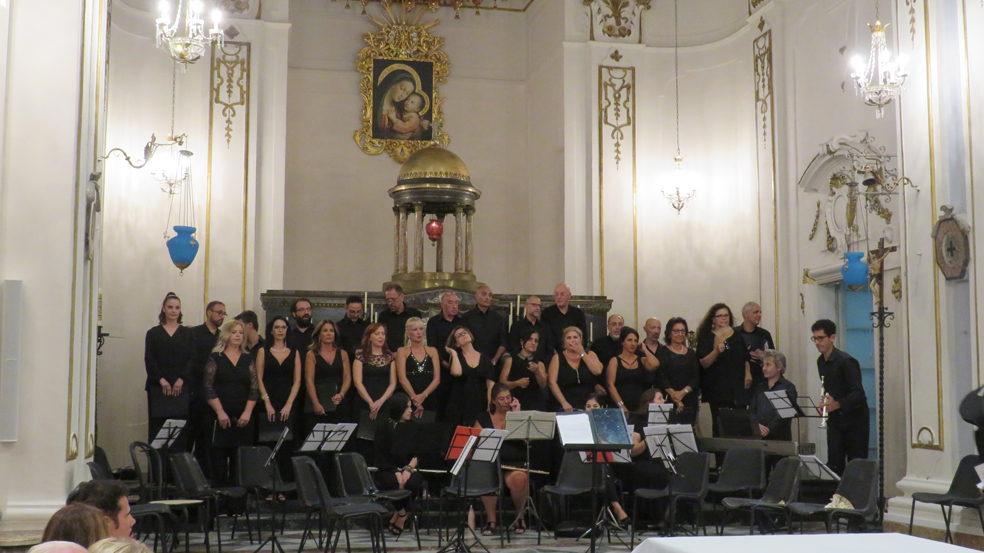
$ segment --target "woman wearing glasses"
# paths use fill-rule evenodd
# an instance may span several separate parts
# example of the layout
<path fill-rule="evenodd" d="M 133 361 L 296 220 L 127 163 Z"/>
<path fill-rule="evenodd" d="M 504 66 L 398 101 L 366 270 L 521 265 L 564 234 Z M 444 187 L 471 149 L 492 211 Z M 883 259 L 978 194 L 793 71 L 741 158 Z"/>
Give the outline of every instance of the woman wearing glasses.
<path fill-rule="evenodd" d="M 672 401 L 676 407 L 671 418 L 674 423 L 695 424 L 699 407 L 699 399 L 697 393 L 700 381 L 700 366 L 696 352 L 687 345 L 688 326 L 686 320 L 681 317 L 673 317 L 667 323 L 665 333 L 666 347 L 659 349 L 658 354 L 661 369 L 657 372 L 657 384 L 667 391 L 667 401 Z"/>
<path fill-rule="evenodd" d="M 700 377 L 702 401 L 710 404 L 713 424 L 713 436 L 720 437 L 719 413 L 721 409 L 739 407 L 739 401 L 745 395 L 752 382 L 749 362 L 750 356 L 743 339 L 733 328 L 734 324 L 732 312 L 725 303 L 717 303 L 710 308 L 697 329 L 697 348 L 696 353 L 703 371 Z"/>

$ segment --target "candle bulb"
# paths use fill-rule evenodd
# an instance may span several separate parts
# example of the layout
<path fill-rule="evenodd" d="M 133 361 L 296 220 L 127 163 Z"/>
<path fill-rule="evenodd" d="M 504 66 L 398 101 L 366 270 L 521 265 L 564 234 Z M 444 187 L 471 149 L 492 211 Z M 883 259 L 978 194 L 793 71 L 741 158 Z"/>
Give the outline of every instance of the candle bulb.
<path fill-rule="evenodd" d="M 514 316 L 513 305 L 510 301 L 509 308 L 509 316 L 507 320 L 508 321 L 507 326 L 507 330 L 511 330 L 511 326 Z"/>
<path fill-rule="evenodd" d="M 590 323 L 589 324 L 589 341 L 593 342 L 593 322 L 592 322 Z"/>
<path fill-rule="evenodd" d="M 368 300 L 368 292 L 364 292 L 364 299 L 363 303 L 364 309 L 364 315 L 369 307 Z"/>

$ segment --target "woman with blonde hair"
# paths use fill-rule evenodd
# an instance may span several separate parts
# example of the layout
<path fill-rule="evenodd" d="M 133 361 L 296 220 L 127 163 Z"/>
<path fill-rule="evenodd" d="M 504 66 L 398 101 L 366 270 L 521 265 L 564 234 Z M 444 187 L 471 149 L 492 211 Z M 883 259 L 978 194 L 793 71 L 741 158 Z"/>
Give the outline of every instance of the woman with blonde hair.
<path fill-rule="evenodd" d="M 396 363 L 398 382 L 403 389 L 411 399 L 414 409 L 413 416 L 417 418 L 422 417 L 425 410 L 434 412 L 437 408 L 435 401 L 431 396 L 440 384 L 440 372 L 438 351 L 425 343 L 425 330 L 426 324 L 420 317 L 411 317 L 405 325 L 407 345 L 399 348 L 396 353 Z"/>
<path fill-rule="evenodd" d="M 548 381 L 558 409 L 568 412 L 582 408 L 590 395 L 599 385 L 599 378 L 604 370 L 602 363 L 594 352 L 584 350 L 582 343 L 582 331 L 577 327 L 571 326 L 563 330 L 563 350 L 553 356 L 548 369 Z"/>
<path fill-rule="evenodd" d="M 249 426 L 252 412 L 259 397 L 258 376 L 253 358 L 246 349 L 244 324 L 237 320 L 224 322 L 218 334 L 217 343 L 205 366 L 204 381 L 205 394 L 209 405 L 215 413 L 211 426 L 226 429 L 233 427 L 244 427 Z M 233 481 L 235 452 L 238 447 L 251 445 L 251 432 L 241 432 L 236 435 L 235 445 L 224 441 L 221 447 L 212 446 L 213 476 L 218 486 L 224 486 Z"/>
<path fill-rule="evenodd" d="M 110 537 L 99 541 L 91 545 L 88 549 L 89 553 L 150 553 L 150 549 L 142 543 L 131 538 L 118 538 Z"/>
<path fill-rule="evenodd" d="M 73 542 L 87 548 L 94 543 L 110 536 L 109 519 L 98 509 L 90 505 L 77 503 L 68 505 L 55 512 L 45 527 L 42 538 L 42 542 L 59 541 Z"/>

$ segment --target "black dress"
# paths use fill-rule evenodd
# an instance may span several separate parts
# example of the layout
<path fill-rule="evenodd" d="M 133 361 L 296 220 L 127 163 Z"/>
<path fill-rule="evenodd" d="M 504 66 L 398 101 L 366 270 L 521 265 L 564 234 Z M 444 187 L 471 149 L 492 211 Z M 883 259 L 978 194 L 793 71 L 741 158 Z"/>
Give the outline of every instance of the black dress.
<path fill-rule="evenodd" d="M 415 394 L 420 394 L 430 386 L 433 381 L 434 375 L 434 363 L 430 355 L 425 352 L 424 358 L 418 361 L 411 350 L 407 356 L 405 365 L 407 378 Z M 428 411 L 436 411 L 437 407 L 436 399 L 434 395 L 428 395 L 423 404 L 424 409 Z"/>
<path fill-rule="evenodd" d="M 526 460 L 526 452 L 524 442 L 517 440 L 507 440 L 502 442 L 498 457 L 500 465 L 506 465 L 514 467 L 521 467 L 525 466 Z M 491 414 L 487 411 L 477 416 L 476 423 L 483 428 L 494 429 L 495 427 L 491 418 Z"/>
<path fill-rule="evenodd" d="M 263 383 L 272 404 L 279 414 L 280 410 L 284 407 L 289 397 L 294 384 L 294 376 L 298 351 L 288 347 L 288 353 L 282 364 L 269 348 L 264 348 L 264 370 Z"/>
<path fill-rule="evenodd" d="M 416 434 L 408 428 L 400 428 L 404 423 L 396 423 L 389 420 L 380 422 L 377 428 L 374 446 L 374 458 L 377 469 L 374 478 L 378 488 L 383 491 L 395 490 L 399 488 L 399 484 L 396 478 L 396 472 L 408 465 L 411 460 L 417 456 L 416 447 Z M 395 508 L 399 510 L 408 508 L 412 499 L 419 496 L 423 488 L 424 480 L 420 472 L 414 472 L 404 485 L 404 489 L 411 491 L 411 496 L 402 500 L 392 502 Z"/>
<path fill-rule="evenodd" d="M 511 381 L 517 381 L 525 378 L 529 378 L 529 384 L 526 388 L 516 387 L 511 389 L 511 395 L 519 400 L 521 410 L 534 410 L 541 411 L 545 409 L 546 405 L 546 389 L 541 387 L 534 374 L 529 368 L 530 363 L 539 360 L 535 357 L 531 358 L 523 358 L 517 355 L 512 357 L 508 380 Z"/>
<path fill-rule="evenodd" d="M 203 385 L 207 400 L 219 399 L 222 408 L 231 421 L 229 435 L 219 438 L 217 426 L 218 417 L 213 408 L 209 410 L 210 416 L 207 427 L 214 437 L 212 448 L 212 474 L 218 486 L 226 486 L 233 482 L 235 450 L 239 447 L 252 445 L 255 435 L 251 428 L 237 429 L 236 422 L 245 411 L 248 401 L 257 401 L 259 397 L 258 379 L 253 358 L 247 353 L 242 353 L 235 365 L 224 352 L 211 354 L 206 365 Z"/>
<path fill-rule="evenodd" d="M 381 398 L 390 384 L 390 367 L 394 359 L 391 354 L 379 355 L 372 355 L 366 356 L 364 352 L 360 359 L 362 363 L 362 384 L 370 398 L 375 401 Z M 370 405 L 360 398 L 358 408 L 361 410 L 370 411 Z"/>
<path fill-rule="evenodd" d="M 700 365 L 697 355 L 693 349 L 688 348 L 684 354 L 678 354 L 666 347 L 658 349 L 660 368 L 657 372 L 657 381 L 662 388 L 681 391 L 690 386 L 691 392 L 684 396 L 683 403 L 684 407 L 683 412 L 678 414 L 674 413 L 675 418 L 674 422 L 692 424 L 696 421 L 699 404 Z M 671 398 L 667 398 L 668 403 Z"/>
<path fill-rule="evenodd" d="M 583 410 L 588 397 L 595 390 L 595 386 L 598 382 L 598 377 L 594 375 L 582 357 L 576 370 L 572 368 L 563 353 L 558 353 L 559 363 L 557 378 L 557 384 L 567 403 L 571 405 L 574 410 Z M 555 398 L 555 407 L 557 411 L 563 410 L 560 401 Z"/>
<path fill-rule="evenodd" d="M 452 378 L 451 393 L 448 405 L 448 422 L 456 425 L 472 426 L 480 414 L 488 410 L 488 386 L 487 381 L 497 381 L 494 368 L 491 362 L 484 354 L 480 354 L 480 359 L 477 366 L 473 367 L 468 364 L 463 353 L 458 354 L 463 375 Z"/>
<path fill-rule="evenodd" d="M 155 417 L 152 411 L 152 396 L 160 396 L 161 385 L 159 380 L 164 379 L 173 386 L 179 378 L 183 381 L 183 394 L 190 398 L 195 386 L 191 379 L 195 358 L 195 343 L 194 336 L 190 328 L 179 325 L 172 336 L 168 333 L 161 324 L 147 331 L 145 341 L 145 366 L 147 375 L 145 383 L 145 390 L 148 394 L 148 427 L 149 437 L 148 441 L 152 441 L 168 417 Z M 183 439 L 179 439 L 179 444 L 171 449 L 175 452 L 185 450 Z"/>
<path fill-rule="evenodd" d="M 725 350 L 718 355 L 713 363 L 700 373 L 701 393 L 701 401 L 710 404 L 714 437 L 720 437 L 719 413 L 721 408 L 731 408 L 747 406 L 747 393 L 744 386 L 745 364 L 751 358 L 746 345 L 738 332 L 733 332 L 731 336 L 725 340 Z M 715 334 L 709 333 L 700 338 L 696 353 L 698 360 L 706 357 L 715 348 Z"/>
<path fill-rule="evenodd" d="M 333 360 L 330 364 L 318 351 L 314 352 L 315 358 L 315 367 L 314 382 L 316 389 L 322 389 L 328 386 L 332 386 L 336 393 L 340 393 L 342 388 L 344 376 L 344 363 L 342 350 L 336 348 Z M 321 405 L 327 409 L 324 416 L 314 415 L 310 395 L 307 393 L 305 401 L 305 411 L 310 414 L 309 418 L 308 433 L 315 423 L 338 423 L 350 420 L 350 406 L 347 398 L 343 398 L 342 402 L 335 407 L 334 411 L 329 411 L 329 407 L 323 400 Z M 327 397 L 328 402 L 332 401 Z"/>
<path fill-rule="evenodd" d="M 642 356 L 638 356 L 634 368 L 627 367 L 620 355 L 614 357 L 617 364 L 616 369 L 615 386 L 624 405 L 630 412 L 635 412 L 639 405 L 640 397 L 644 391 L 653 387 L 654 383 L 653 372 L 646 370 L 642 363 Z"/>

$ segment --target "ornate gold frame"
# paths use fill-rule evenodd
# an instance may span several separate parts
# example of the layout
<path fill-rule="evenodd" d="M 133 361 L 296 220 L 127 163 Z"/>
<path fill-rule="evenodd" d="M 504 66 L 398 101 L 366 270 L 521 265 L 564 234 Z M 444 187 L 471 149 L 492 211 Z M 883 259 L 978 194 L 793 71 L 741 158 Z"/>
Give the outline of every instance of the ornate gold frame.
<path fill-rule="evenodd" d="M 447 147 L 451 140 L 442 129 L 443 122 L 442 99 L 439 94 L 439 83 L 445 83 L 450 67 L 447 55 L 442 50 L 445 38 L 432 35 L 426 30 L 438 24 L 441 20 L 435 20 L 422 24 L 418 22 L 425 10 L 419 8 L 414 12 L 407 13 L 401 7 L 395 10 L 402 18 L 394 17 L 394 11 L 387 3 L 382 3 L 390 22 L 382 21 L 370 15 L 366 17 L 381 28 L 375 33 L 365 33 L 364 38 L 369 45 L 360 50 L 356 60 L 357 69 L 362 75 L 360 88 L 364 103 L 361 121 L 363 127 L 355 132 L 354 139 L 362 151 L 370 155 L 378 155 L 386 151 L 396 162 L 402 163 L 417 150 L 432 146 Z M 389 139 L 373 138 L 372 129 L 374 91 L 373 74 L 373 63 L 376 59 L 421 61 L 433 63 L 433 90 L 430 102 L 432 135 L 431 140 Z"/>

